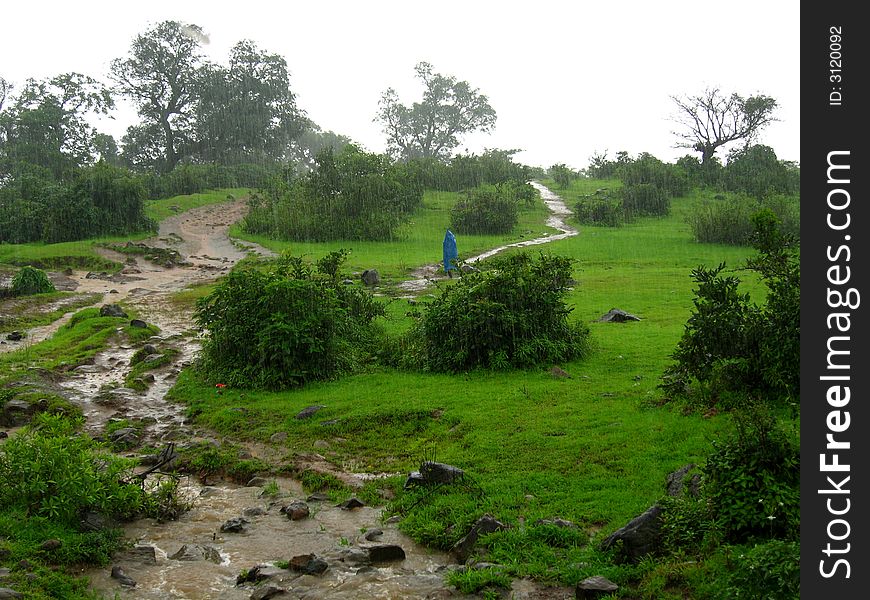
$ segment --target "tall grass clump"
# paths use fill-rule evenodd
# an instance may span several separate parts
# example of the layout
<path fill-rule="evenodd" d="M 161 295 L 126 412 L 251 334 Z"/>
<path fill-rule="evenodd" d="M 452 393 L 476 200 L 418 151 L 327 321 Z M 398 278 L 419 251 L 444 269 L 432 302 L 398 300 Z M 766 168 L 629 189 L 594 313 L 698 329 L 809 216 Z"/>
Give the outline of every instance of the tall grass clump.
<path fill-rule="evenodd" d="M 751 245 L 755 229 L 752 220 L 753 215 L 763 209 L 769 209 L 778 217 L 780 233 L 799 239 L 800 229 L 800 208 L 799 197 L 778 195 L 767 197 L 762 200 L 742 194 L 723 196 L 718 194 L 716 199 L 706 201 L 687 218 L 695 240 L 702 243 L 719 243 L 735 245 Z"/>
<path fill-rule="evenodd" d="M 13 276 L 11 288 L 12 295 L 21 296 L 55 292 L 56 288 L 48 278 L 44 271 L 30 266 L 24 266 Z"/>

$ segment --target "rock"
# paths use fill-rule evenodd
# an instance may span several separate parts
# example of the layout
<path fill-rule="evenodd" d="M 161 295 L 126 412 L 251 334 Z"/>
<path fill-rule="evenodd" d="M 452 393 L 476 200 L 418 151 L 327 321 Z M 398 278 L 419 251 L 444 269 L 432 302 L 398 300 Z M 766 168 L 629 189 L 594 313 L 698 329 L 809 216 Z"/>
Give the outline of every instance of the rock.
<path fill-rule="evenodd" d="M 477 268 L 467 264 L 463 264 L 460 268 L 461 272 L 464 273 L 472 273 L 480 271 Z"/>
<path fill-rule="evenodd" d="M 250 522 L 246 519 L 242 517 L 237 517 L 227 520 L 220 528 L 220 532 L 241 533 L 247 530 L 247 526 Z"/>
<path fill-rule="evenodd" d="M 268 484 L 269 480 L 265 478 L 261 477 L 254 477 L 247 482 L 246 487 L 262 487 Z"/>
<path fill-rule="evenodd" d="M 276 577 L 280 577 L 284 572 L 283 570 L 272 567 L 262 565 L 258 565 L 253 567 L 237 577 L 236 584 L 240 585 L 244 583 L 257 583 Z"/>
<path fill-rule="evenodd" d="M 661 547 L 661 534 L 662 522 L 661 518 L 662 508 L 655 504 L 646 511 L 633 519 L 626 525 L 608 536 L 601 544 L 602 550 L 607 550 L 621 540 L 619 559 L 633 563 L 639 562 L 641 558 Z"/>
<path fill-rule="evenodd" d="M 329 563 L 313 554 L 297 555 L 290 559 L 288 567 L 291 571 L 312 575 L 319 575 L 326 571 Z"/>
<path fill-rule="evenodd" d="M 470 556 L 474 547 L 481 535 L 503 530 L 507 528 L 506 525 L 495 519 L 493 516 L 486 514 L 477 520 L 469 532 L 452 547 L 450 552 L 457 560 L 460 564 L 464 564 Z"/>
<path fill-rule="evenodd" d="M 368 552 L 360 548 L 346 548 L 339 553 L 340 559 L 344 562 L 356 564 L 366 564 L 370 562 L 370 557 Z"/>
<path fill-rule="evenodd" d="M 140 350 L 141 355 L 146 357 L 155 354 L 160 355 L 158 348 L 154 345 L 149 343 L 142 346 Z"/>
<path fill-rule="evenodd" d="M 353 285 L 354 283 L 354 281 L 350 279 L 343 279 L 342 282 L 343 285 Z"/>
<path fill-rule="evenodd" d="M 613 308 L 598 319 L 597 322 L 616 322 L 618 323 L 630 321 L 640 321 L 640 318 L 617 308 Z"/>
<path fill-rule="evenodd" d="M 5 403 L 0 411 L 0 426 L 12 427 L 26 424 L 30 420 L 37 410 L 36 406 L 26 401 L 12 398 Z"/>
<path fill-rule="evenodd" d="M 325 420 L 320 422 L 320 426 L 329 426 L 334 425 L 339 423 L 343 419 L 333 419 L 329 420 Z"/>
<path fill-rule="evenodd" d="M 20 599 L 25 598 L 24 594 L 16 591 L 10 588 L 0 587 L 0 600 L 15 599 Z"/>
<path fill-rule="evenodd" d="M 685 494 L 694 497 L 700 496 L 700 475 L 696 473 L 686 479 L 687 475 L 696 466 L 693 462 L 667 475 L 666 482 L 666 489 L 668 496 L 675 497 L 679 497 Z"/>
<path fill-rule="evenodd" d="M 92 511 L 87 511 L 80 519 L 79 527 L 84 531 L 100 532 L 110 529 L 116 529 L 121 526 L 116 520 L 104 514 Z"/>
<path fill-rule="evenodd" d="M 330 448 L 330 444 L 324 440 L 316 440 L 313 444 L 314 449 L 315 448 L 322 449 Z"/>
<path fill-rule="evenodd" d="M 18 331 L 12 331 L 5 336 L 8 341 L 21 341 L 26 336 L 22 332 Z"/>
<path fill-rule="evenodd" d="M 310 513 L 309 507 L 305 502 L 299 501 L 295 501 L 281 508 L 280 513 L 286 515 L 290 520 L 295 521 L 304 519 L 308 517 Z"/>
<path fill-rule="evenodd" d="M 571 375 L 559 367 L 554 365 L 550 371 L 550 374 L 556 379 L 567 379 L 571 378 Z"/>
<path fill-rule="evenodd" d="M 44 542 L 40 545 L 40 549 L 44 551 L 54 551 L 62 546 L 62 542 L 57 539 L 49 539 Z"/>
<path fill-rule="evenodd" d="M 350 510 L 366 506 L 364 503 L 355 497 L 352 497 L 336 506 L 344 510 Z"/>
<path fill-rule="evenodd" d="M 286 594 L 286 590 L 278 587 L 269 585 L 261 587 L 254 591 L 250 597 L 250 600 L 265 600 L 277 596 Z"/>
<path fill-rule="evenodd" d="M 552 519 L 539 519 L 533 524 L 538 525 L 552 525 L 563 528 L 577 528 L 576 524 L 568 520 L 562 519 L 557 517 Z"/>
<path fill-rule="evenodd" d="M 419 471 L 412 471 L 407 477 L 403 487 L 406 490 L 412 487 L 426 484 L 426 480 Z"/>
<path fill-rule="evenodd" d="M 362 272 L 360 277 L 363 283 L 368 286 L 374 286 L 380 284 L 380 279 L 379 272 L 375 269 L 368 269 Z"/>
<path fill-rule="evenodd" d="M 115 304 L 104 304 L 100 309 L 100 317 L 118 317 L 127 318 L 128 316 L 119 305 Z"/>
<path fill-rule="evenodd" d="M 134 445 L 139 442 L 139 436 L 138 431 L 134 428 L 127 427 L 125 428 L 119 429 L 111 433 L 109 437 L 110 441 L 115 444 Z"/>
<path fill-rule="evenodd" d="M 125 557 L 145 565 L 157 565 L 157 554 L 155 546 L 148 544 L 137 544 L 124 553 Z"/>
<path fill-rule="evenodd" d="M 396 524 L 400 522 L 401 522 L 401 516 L 397 515 L 395 515 L 390 517 L 384 522 L 387 524 Z"/>
<path fill-rule="evenodd" d="M 403 549 L 397 545 L 379 545 L 367 548 L 370 560 L 375 563 L 384 562 L 388 562 L 405 560 L 406 555 Z"/>
<path fill-rule="evenodd" d="M 0 567 L 0 581 L 1 581 L 9 576 L 11 572 L 11 570 L 7 568 L 4 568 Z"/>
<path fill-rule="evenodd" d="M 218 565 L 222 562 L 219 551 L 215 547 L 204 545 L 191 545 L 185 544 L 174 554 L 168 557 L 173 560 L 184 561 L 208 561 Z"/>
<path fill-rule="evenodd" d="M 329 495 L 319 492 L 315 492 L 307 497 L 307 502 L 318 502 L 329 501 L 330 499 Z"/>
<path fill-rule="evenodd" d="M 136 328 L 147 328 L 147 324 L 145 321 L 138 319 L 132 319 L 130 322 L 130 326 Z"/>
<path fill-rule="evenodd" d="M 0 439 L 4 439 L 8 438 L 8 433 L 5 431 L 0 431 Z"/>
<path fill-rule="evenodd" d="M 250 507 L 243 510 L 243 516 L 248 517 L 252 517 L 265 515 L 266 511 L 260 507 Z"/>
<path fill-rule="evenodd" d="M 305 408 L 296 415 L 295 418 L 301 420 L 309 418 L 322 409 L 326 407 L 322 405 L 313 405 Z"/>
<path fill-rule="evenodd" d="M 111 577 L 118 580 L 121 585 L 129 587 L 135 587 L 137 583 L 133 579 L 126 574 L 120 566 L 113 566 L 111 570 Z"/>
<path fill-rule="evenodd" d="M 420 471 L 421 476 L 427 484 L 435 484 L 452 483 L 461 479 L 464 475 L 464 471 L 457 467 L 442 463 L 430 461 L 426 461 L 421 464 Z"/>
<path fill-rule="evenodd" d="M 618 586 L 602 576 L 594 576 L 583 580 L 577 586 L 575 592 L 575 598 L 582 600 L 593 600 L 612 593 L 618 591 Z"/>
<path fill-rule="evenodd" d="M 372 529 L 374 530 L 367 531 L 364 535 L 364 539 L 368 541 L 373 541 L 377 538 L 383 535 L 383 530 L 379 529 Z"/>
<path fill-rule="evenodd" d="M 285 442 L 289 435 L 285 432 L 277 432 L 277 433 L 270 435 L 270 442 L 274 443 L 278 443 Z"/>

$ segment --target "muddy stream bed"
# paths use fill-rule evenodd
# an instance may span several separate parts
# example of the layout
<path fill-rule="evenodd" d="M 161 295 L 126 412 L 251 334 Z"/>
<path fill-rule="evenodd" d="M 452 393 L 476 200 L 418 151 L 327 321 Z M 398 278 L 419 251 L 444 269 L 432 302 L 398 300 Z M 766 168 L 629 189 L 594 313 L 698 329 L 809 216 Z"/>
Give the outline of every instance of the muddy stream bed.
<path fill-rule="evenodd" d="M 424 548 L 400 532 L 394 523 L 381 523 L 381 510 L 365 506 L 346 510 L 323 498 L 307 497 L 299 483 L 288 478 L 269 479 L 279 486 L 277 494 L 263 495 L 263 482 L 247 487 L 220 481 L 207 486 L 192 478 L 182 478 L 181 491 L 192 507 L 177 520 L 163 523 L 145 518 L 122 526 L 126 536 L 136 546 L 118 555 L 110 567 L 85 570 L 94 590 L 108 597 L 156 599 L 171 598 L 214 599 L 281 598 L 436 598 L 462 596 L 445 582 L 446 569 L 456 568 L 448 555 Z M 163 221 L 157 238 L 145 241 L 150 246 L 177 249 L 186 264 L 169 268 L 105 251 L 127 267 L 114 276 L 75 272 L 61 283 L 78 293 L 95 294 L 104 304 L 120 302 L 135 310 L 140 318 L 161 328 L 160 334 L 148 341 L 159 351 L 168 348 L 178 351 L 171 363 L 151 372 L 145 392 L 123 387 L 134 347 L 119 344 L 97 355 L 91 364 L 79 366 L 59 384 L 72 401 L 83 407 L 87 431 L 99 436 L 110 419 L 138 420 L 143 425 L 138 441 L 158 448 L 169 441 L 209 439 L 209 432 L 195 431 L 185 420 L 183 407 L 164 400 L 179 371 L 193 361 L 200 346 L 198 333 L 192 328 L 192 315 L 171 302 L 170 295 L 197 283 L 215 280 L 250 252 L 270 255 L 268 249 L 233 243 L 227 236 L 228 227 L 244 215 L 243 201 L 197 208 Z M 553 214 L 547 224 L 561 233 L 499 247 L 465 262 L 481 260 L 510 247 L 536 245 L 578 234 L 563 221 L 568 211 L 563 202 L 545 187 L 535 184 Z M 307 574 L 275 565 L 307 554 L 325 562 L 323 573 Z M 556 598 L 553 593 L 527 581 L 515 581 L 511 598 Z M 400 285 L 408 293 L 423 290 L 438 273 L 437 264 L 418 269 L 413 280 Z M 71 317 L 72 312 L 51 325 L 31 330 L 22 344 L 32 344 L 51 335 Z M 305 502 L 310 515 L 293 521 L 280 510 L 295 501 Z M 259 566 L 262 582 L 236 585 L 240 572 Z M 402 547 L 403 560 L 388 551 L 382 557 L 374 547 Z M 113 568 L 121 569 L 136 585 L 125 585 L 111 574 Z M 239 532 L 221 531 L 229 520 L 243 518 Z"/>

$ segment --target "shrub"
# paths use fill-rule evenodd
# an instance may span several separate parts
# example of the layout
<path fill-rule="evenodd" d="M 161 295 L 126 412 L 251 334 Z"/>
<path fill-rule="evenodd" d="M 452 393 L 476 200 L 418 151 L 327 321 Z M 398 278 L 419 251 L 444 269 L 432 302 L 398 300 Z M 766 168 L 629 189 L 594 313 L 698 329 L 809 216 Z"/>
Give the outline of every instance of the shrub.
<path fill-rule="evenodd" d="M 422 316 L 409 333 L 411 345 L 418 344 L 422 365 L 434 371 L 454 372 L 477 367 L 503 369 L 570 360 L 582 356 L 587 346 L 588 329 L 584 325 L 568 323 L 568 315 L 571 309 L 564 304 L 564 296 L 571 277 L 571 259 L 543 254 L 536 261 L 524 252 L 494 261 L 491 270 L 465 274 L 458 282 L 444 289 L 438 297 L 426 306 Z"/>
<path fill-rule="evenodd" d="M 772 148 L 762 145 L 755 145 L 734 150 L 729 156 L 727 165 L 724 169 L 722 181 L 726 190 L 745 193 L 759 199 L 775 194 L 797 194 L 800 188 L 800 169 L 795 165 L 779 160 Z"/>
<path fill-rule="evenodd" d="M 624 223 L 625 217 L 622 202 L 619 198 L 612 198 L 607 195 L 596 192 L 596 194 L 584 196 L 574 207 L 574 216 L 582 224 L 616 227 L 620 226 Z"/>
<path fill-rule="evenodd" d="M 494 234 L 510 232 L 518 221 L 518 207 L 517 202 L 513 194 L 496 186 L 486 185 L 465 192 L 464 197 L 455 204 L 451 211 L 451 228 L 458 233 L 475 234 Z"/>
<path fill-rule="evenodd" d="M 560 187 L 565 188 L 569 186 L 572 181 L 576 180 L 579 176 L 577 172 L 571 169 L 564 164 L 561 163 L 552 165 L 548 170 L 548 174 Z"/>
<path fill-rule="evenodd" d="M 337 271 L 346 253 L 342 251 L 322 261 L 314 268 L 297 257 L 285 255 L 265 270 L 247 267 L 232 271 L 210 295 L 197 301 L 196 321 L 207 333 L 201 357 L 201 369 L 211 378 L 232 386 L 277 389 L 304 384 L 309 381 L 329 378 L 339 372 L 349 370 L 366 358 L 377 335 L 372 325 L 374 317 L 383 314 L 384 307 L 363 290 L 342 285 Z"/>
<path fill-rule="evenodd" d="M 22 267 L 13 277 L 11 288 L 13 295 L 20 296 L 54 292 L 57 291 L 55 287 L 42 270 L 29 266 Z"/>
<path fill-rule="evenodd" d="M 712 443 L 714 448 L 702 469 L 704 476 L 704 494 L 709 500 L 711 509 L 727 541 L 741 543 L 749 540 L 777 538 L 797 540 L 800 526 L 800 450 L 798 442 L 775 425 L 775 419 L 759 404 L 745 411 L 735 414 L 736 433 L 722 441 Z"/>
<path fill-rule="evenodd" d="M 622 180 L 626 189 L 635 186 L 647 185 L 655 187 L 666 198 L 681 196 L 685 194 L 689 188 L 688 178 L 681 167 L 665 163 L 648 153 L 642 153 L 636 159 L 622 163 L 616 171 L 617 177 Z M 659 212 L 653 212 L 648 214 L 667 214 Z"/>
<path fill-rule="evenodd" d="M 800 221 L 799 210 L 799 199 L 795 197 L 772 196 L 762 201 L 742 195 L 734 195 L 723 200 L 707 201 L 688 218 L 695 240 L 704 243 L 720 243 L 736 245 L 749 245 L 753 240 L 755 229 L 752 220 L 753 215 L 765 208 L 771 210 L 777 217 L 780 222 L 779 229 L 782 233 L 797 238 L 799 234 Z"/>
<path fill-rule="evenodd" d="M 622 207 L 628 220 L 641 216 L 666 216 L 670 211 L 670 199 L 663 189 L 652 183 L 628 184 L 621 189 L 622 195 Z"/>
<path fill-rule="evenodd" d="M 266 187 L 251 204 L 250 213 L 242 223 L 243 229 L 250 233 L 258 233 L 281 239 L 305 241 L 354 240 L 390 240 L 399 224 L 422 202 L 422 189 L 404 166 L 395 164 L 386 156 L 364 152 L 352 145 L 347 145 L 337 153 L 329 146 L 315 157 L 315 168 L 295 181 L 281 180 Z"/>
<path fill-rule="evenodd" d="M 759 598 L 785 600 L 797 600 L 800 596 L 800 544 L 796 541 L 771 540 L 750 547 L 736 557 L 727 589 L 723 590 L 722 598 Z"/>
<path fill-rule="evenodd" d="M 145 494 L 138 485 L 122 483 L 131 473 L 132 463 L 105 451 L 88 436 L 75 434 L 77 423 L 61 416 L 39 414 L 34 419 L 33 424 L 0 446 L 0 479 L 4 482 L 0 489 L 0 510 L 22 510 L 26 516 L 46 517 L 60 523 L 73 524 L 82 511 L 93 510 L 120 517 L 132 517 L 144 506 Z"/>

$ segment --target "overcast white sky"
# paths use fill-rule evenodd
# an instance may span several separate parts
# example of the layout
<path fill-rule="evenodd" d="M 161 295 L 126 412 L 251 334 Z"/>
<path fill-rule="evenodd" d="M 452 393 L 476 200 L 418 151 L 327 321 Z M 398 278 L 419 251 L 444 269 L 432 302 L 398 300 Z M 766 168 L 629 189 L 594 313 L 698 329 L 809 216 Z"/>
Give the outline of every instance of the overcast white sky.
<path fill-rule="evenodd" d="M 214 61 L 225 63 L 229 48 L 244 37 L 286 58 L 298 104 L 320 126 L 347 135 L 373 151 L 384 151 L 385 141 L 379 125 L 372 122 L 382 92 L 392 85 L 406 104 L 419 99 L 421 90 L 412 69 L 421 59 L 433 64 L 435 71 L 465 79 L 487 96 L 498 117 L 494 133 L 467 137 L 459 149 L 520 148 L 519 161 L 544 167 L 560 161 L 581 169 L 594 152 L 626 150 L 633 155 L 644 150 L 670 162 L 688 151 L 675 148 L 672 94 L 699 93 L 708 85 L 747 95 L 763 93 L 779 100 L 778 121 L 767 128 L 759 141 L 773 147 L 780 159 L 800 161 L 799 3 L 782 1 L 735 0 L 725 3 L 689 1 L 559 1 L 498 2 L 442 0 L 435 2 L 343 0 L 264 2 L 257 0 L 228 3 L 216 1 L 47 2 L 11 0 L 3 8 L 4 27 L 0 40 L 0 75 L 15 83 L 75 70 L 104 80 L 110 60 L 125 55 L 135 35 L 167 19 L 199 24 L 211 38 L 204 51 Z M 115 120 L 101 123 L 98 128 L 119 138 L 136 113 L 117 110 Z"/>

